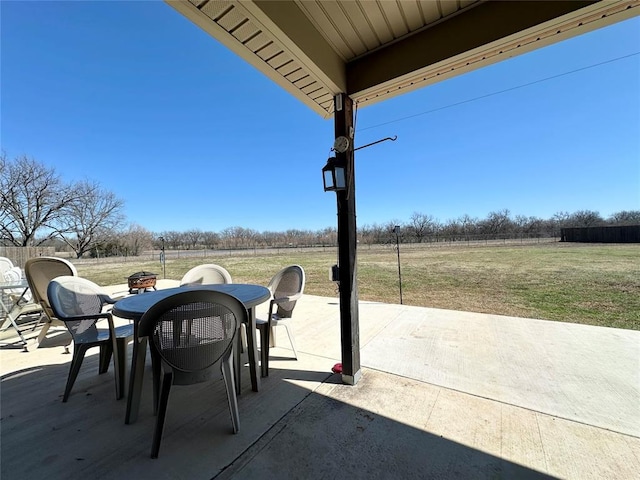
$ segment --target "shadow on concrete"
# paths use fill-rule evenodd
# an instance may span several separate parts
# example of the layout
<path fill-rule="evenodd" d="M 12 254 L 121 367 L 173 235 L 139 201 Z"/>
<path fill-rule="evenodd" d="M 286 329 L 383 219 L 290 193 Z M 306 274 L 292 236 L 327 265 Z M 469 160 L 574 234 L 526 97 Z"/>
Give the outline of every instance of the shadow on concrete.
<path fill-rule="evenodd" d="M 242 394 L 239 398 L 241 429 L 239 435 L 232 434 L 222 381 L 172 389 L 159 460 L 148 459 L 154 424 L 151 403 L 151 374 L 147 367 L 139 421 L 132 425 L 124 425 L 125 400 L 116 401 L 112 368 L 105 375 L 97 375 L 97 359 L 95 355 L 86 359 L 68 403 L 62 404 L 61 399 L 69 364 L 28 367 L 1 377 L 2 425 L 1 437 L 2 453 L 1 476 L 3 480 L 33 478 L 154 478 L 305 478 L 467 478 L 482 479 L 511 478 L 552 478 L 547 475 L 410 425 L 400 420 L 404 404 L 395 404 L 399 411 L 386 411 L 384 406 L 403 398 L 420 392 L 405 388 L 377 390 L 370 382 L 377 379 L 393 387 L 396 376 L 370 370 L 356 387 L 343 386 L 339 376 L 328 372 L 279 368 L 273 369 L 258 393 L 251 391 L 248 372 L 243 372 Z"/>
<path fill-rule="evenodd" d="M 387 382 L 394 382 L 394 376 L 378 372 L 368 371 L 356 387 L 344 385 L 337 374 L 330 374 L 323 383 L 323 387 L 309 394 L 240 458 L 216 478 L 246 479 L 259 477 L 284 479 L 289 478 L 405 478 L 524 479 L 546 479 L 554 477 L 418 428 L 392 418 L 402 416 L 402 400 L 396 404 L 397 411 L 376 412 L 369 408 L 363 408 L 358 404 L 383 405 L 395 399 L 375 399 L 379 395 L 387 395 L 388 391 L 370 391 L 370 375 L 385 376 Z M 309 371 L 283 369 L 279 373 L 284 381 L 309 379 Z M 400 398 L 416 393 L 399 387 L 394 394 Z"/>

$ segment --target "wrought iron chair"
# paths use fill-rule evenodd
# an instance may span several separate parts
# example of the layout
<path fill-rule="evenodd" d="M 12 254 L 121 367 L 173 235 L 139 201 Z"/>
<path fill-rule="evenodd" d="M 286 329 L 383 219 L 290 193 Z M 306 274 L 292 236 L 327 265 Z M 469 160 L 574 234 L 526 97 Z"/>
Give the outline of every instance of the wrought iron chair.
<path fill-rule="evenodd" d="M 160 301 L 150 308 L 142 317 L 139 324 L 139 336 L 149 338 L 153 371 L 154 407 L 157 416 L 151 451 L 151 458 L 157 458 L 161 441 L 170 390 L 172 385 L 188 385 L 210 380 L 218 376 L 221 369 L 225 385 L 232 422 L 233 432 L 237 433 L 239 429 L 239 416 L 235 388 L 233 358 L 233 344 L 241 323 L 247 321 L 247 310 L 239 300 L 232 296 L 221 292 L 201 291 L 189 291 L 176 294 Z"/>
<path fill-rule="evenodd" d="M 268 285 L 273 297 L 270 302 L 268 315 L 267 319 L 256 319 L 256 327 L 260 333 L 261 353 L 261 376 L 268 376 L 269 356 L 269 346 L 275 346 L 273 329 L 277 326 L 281 325 L 285 327 L 296 361 L 297 357 L 292 319 L 293 311 L 297 301 L 303 295 L 305 283 L 305 273 L 302 267 L 298 265 L 291 265 L 279 271 L 271 280 Z"/>
<path fill-rule="evenodd" d="M 61 276 L 49 281 L 47 292 L 49 303 L 56 318 L 64 322 L 72 337 L 74 345 L 73 356 L 63 398 L 63 403 L 67 401 L 82 364 L 86 351 L 93 347 L 100 347 L 99 368 L 99 374 L 105 373 L 108 369 L 109 362 L 113 354 L 117 399 L 123 398 L 124 392 L 127 343 L 133 340 L 134 333 L 132 324 L 115 327 L 111 313 L 104 310 L 104 305 L 116 303 L 113 299 L 104 294 L 102 288 L 89 280 L 75 276 Z M 105 319 L 108 323 L 108 328 L 98 328 L 97 321 Z"/>
<path fill-rule="evenodd" d="M 233 282 L 231 276 L 227 270 L 220 266 L 215 264 L 203 264 L 192 268 L 184 275 L 180 282 L 181 286 L 187 285 L 204 284 L 229 284 Z"/>

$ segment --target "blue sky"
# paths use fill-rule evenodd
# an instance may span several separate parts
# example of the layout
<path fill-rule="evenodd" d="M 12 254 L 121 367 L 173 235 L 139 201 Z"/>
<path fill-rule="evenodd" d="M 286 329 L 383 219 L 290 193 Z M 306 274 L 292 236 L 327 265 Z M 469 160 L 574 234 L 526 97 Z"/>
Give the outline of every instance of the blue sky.
<path fill-rule="evenodd" d="M 125 201 L 127 219 L 152 231 L 200 229 L 218 231 L 235 225 L 258 230 L 317 229 L 336 225 L 335 195 L 323 192 L 321 174 L 333 141 L 333 121 L 317 115 L 163 2 L 1 2 L 1 147 L 10 158 L 24 153 L 53 168 L 66 180 L 95 179 Z M 444 222 L 466 214 L 482 219 L 491 211 L 509 209 L 512 214 L 549 218 L 559 211 L 596 210 L 605 217 L 620 210 L 640 210 L 640 18 L 635 18 L 357 111 L 356 147 L 395 134 L 399 139 L 362 150 L 355 155 L 358 225 L 408 220 L 413 212 L 429 214 Z"/>

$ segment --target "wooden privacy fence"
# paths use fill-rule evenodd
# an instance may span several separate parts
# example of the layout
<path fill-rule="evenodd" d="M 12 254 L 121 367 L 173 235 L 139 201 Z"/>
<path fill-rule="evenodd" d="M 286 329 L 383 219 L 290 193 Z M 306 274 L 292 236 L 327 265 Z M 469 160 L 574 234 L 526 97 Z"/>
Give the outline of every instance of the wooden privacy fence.
<path fill-rule="evenodd" d="M 598 243 L 640 243 L 640 225 L 633 225 L 629 226 L 586 227 L 561 228 L 561 242 L 575 242 Z"/>
<path fill-rule="evenodd" d="M 12 247 L 0 246 L 0 256 L 7 257 L 12 261 L 14 265 L 23 268 L 27 259 L 40 256 L 55 256 L 55 247 Z"/>

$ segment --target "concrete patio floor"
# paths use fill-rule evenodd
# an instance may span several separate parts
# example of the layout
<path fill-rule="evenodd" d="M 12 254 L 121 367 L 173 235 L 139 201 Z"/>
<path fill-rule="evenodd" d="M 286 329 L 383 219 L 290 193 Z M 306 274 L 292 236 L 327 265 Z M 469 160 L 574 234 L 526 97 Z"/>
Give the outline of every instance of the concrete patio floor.
<path fill-rule="evenodd" d="M 633 479 L 640 470 L 640 332 L 529 319 L 366 302 L 360 303 L 360 330 L 363 376 L 357 386 L 344 386 L 330 368 L 341 359 L 338 299 L 305 295 L 295 309 L 299 361 L 291 360 L 285 331 L 278 333 L 278 347 L 272 350 L 270 377 L 262 379 L 260 392 L 251 392 L 248 371 L 243 372 L 242 394 L 239 398 L 240 432 L 233 436 L 222 382 L 172 388 L 159 460 L 149 459 L 154 422 L 151 403 L 150 370 L 146 372 L 140 416 L 134 425 L 124 425 L 125 400 L 115 401 L 112 368 L 106 375 L 97 376 L 97 355 L 87 356 L 68 403 L 60 402 L 70 359 L 61 346 L 0 350 L 1 448 L 1 479 L 135 478 L 140 479 L 280 478 L 284 479 L 337 478 L 508 478 Z"/>

